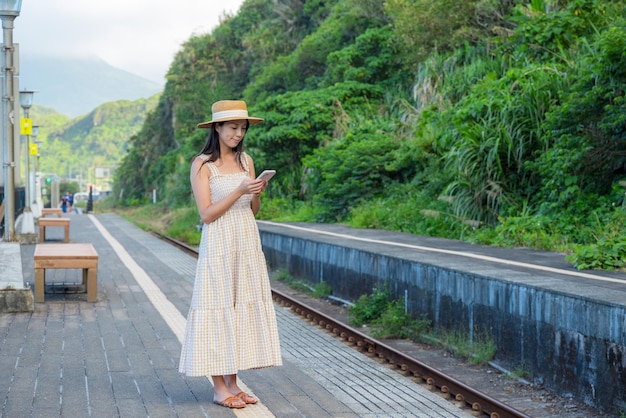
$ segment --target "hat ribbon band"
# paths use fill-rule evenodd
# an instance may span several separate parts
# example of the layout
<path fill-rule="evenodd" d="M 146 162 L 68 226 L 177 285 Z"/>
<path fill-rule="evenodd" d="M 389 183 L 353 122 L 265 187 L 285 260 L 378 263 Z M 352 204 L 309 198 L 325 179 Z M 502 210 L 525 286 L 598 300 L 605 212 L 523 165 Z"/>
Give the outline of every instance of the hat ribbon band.
<path fill-rule="evenodd" d="M 248 112 L 245 110 L 229 110 L 225 111 L 215 112 L 213 115 L 213 120 L 217 120 L 227 118 L 236 118 L 247 119 L 248 117 Z"/>

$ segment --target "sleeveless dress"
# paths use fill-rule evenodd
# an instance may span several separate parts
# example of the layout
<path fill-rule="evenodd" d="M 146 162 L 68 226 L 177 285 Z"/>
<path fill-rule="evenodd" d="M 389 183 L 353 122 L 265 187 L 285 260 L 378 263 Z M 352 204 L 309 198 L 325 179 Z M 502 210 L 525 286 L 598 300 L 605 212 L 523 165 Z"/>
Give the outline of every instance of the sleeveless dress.
<path fill-rule="evenodd" d="M 250 206 L 252 195 L 244 195 L 219 218 L 208 224 L 203 225 L 193 293 L 185 331 L 178 371 L 188 376 L 212 376 L 236 374 L 241 370 L 278 366 L 282 364 L 278 332 L 267 267 L 255 218 Z M 245 172 L 230 174 L 220 174 L 214 163 L 209 161 L 211 198 L 213 203 L 222 199 L 239 186 L 249 174 L 245 154 L 243 156 Z"/>

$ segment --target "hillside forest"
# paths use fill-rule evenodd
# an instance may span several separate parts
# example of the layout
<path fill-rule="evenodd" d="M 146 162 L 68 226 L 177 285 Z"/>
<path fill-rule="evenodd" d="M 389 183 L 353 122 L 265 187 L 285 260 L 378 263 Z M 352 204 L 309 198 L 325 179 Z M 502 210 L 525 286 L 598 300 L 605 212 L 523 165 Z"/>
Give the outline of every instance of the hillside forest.
<path fill-rule="evenodd" d="M 39 142 L 38 171 L 46 178 L 51 178 L 60 183 L 63 192 L 67 191 L 73 193 L 81 191 L 86 192 L 91 185 L 95 191 L 109 191 L 112 187 L 113 178 L 95 178 L 95 168 L 107 169 L 109 173 L 113 172 L 126 152 L 129 138 L 141 128 L 148 112 L 154 108 L 158 101 L 158 94 L 148 99 L 124 100 L 105 103 L 87 114 L 75 118 L 71 118 L 51 107 L 34 105 L 30 115 L 35 124 L 40 127 L 38 135 L 30 138 L 32 142 Z M 48 203 L 48 197 L 44 190 L 44 201 Z"/>
<path fill-rule="evenodd" d="M 579 268 L 622 269 L 626 260 L 626 136 L 626 0 L 593 0 L 437 0 L 246 0 L 236 14 L 222 16 L 221 23 L 210 33 L 195 35 L 184 43 L 170 67 L 164 91 L 128 144 L 128 149 L 116 170 L 113 195 L 122 207 L 145 204 L 156 188 L 164 211 L 195 210 L 189 183 L 190 160 L 205 143 L 208 131 L 196 128 L 197 123 L 210 119 L 212 102 L 222 99 L 244 99 L 251 114 L 266 120 L 248 130 L 244 148 L 254 159 L 257 172 L 270 168 L 278 171 L 265 194 L 260 217 L 280 221 L 343 223 L 359 228 L 376 228 L 504 246 L 517 246 L 567 252 L 567 259 Z"/>

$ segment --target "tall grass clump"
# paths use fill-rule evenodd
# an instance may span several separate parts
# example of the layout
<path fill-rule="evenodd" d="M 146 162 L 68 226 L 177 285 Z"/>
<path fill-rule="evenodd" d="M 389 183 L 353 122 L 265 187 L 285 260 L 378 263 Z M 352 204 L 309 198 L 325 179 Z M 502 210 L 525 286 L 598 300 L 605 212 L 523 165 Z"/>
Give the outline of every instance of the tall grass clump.
<path fill-rule="evenodd" d="M 364 295 L 360 296 L 356 303 L 348 309 L 348 319 L 351 324 L 357 326 L 369 326 L 371 330 L 371 335 L 375 338 L 384 338 L 388 339 L 395 338 L 416 340 L 421 335 L 427 332 L 430 326 L 430 322 L 425 318 L 418 320 L 412 319 L 406 312 L 404 306 L 404 299 L 392 300 L 388 290 L 376 288 L 371 295 Z"/>

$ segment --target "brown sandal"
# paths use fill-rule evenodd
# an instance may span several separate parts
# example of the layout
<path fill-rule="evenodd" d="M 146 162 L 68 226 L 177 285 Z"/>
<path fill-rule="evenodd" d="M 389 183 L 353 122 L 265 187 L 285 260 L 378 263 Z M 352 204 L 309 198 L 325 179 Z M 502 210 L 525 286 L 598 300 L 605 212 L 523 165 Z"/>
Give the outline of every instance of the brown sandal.
<path fill-rule="evenodd" d="M 214 403 L 225 407 L 237 409 L 245 408 L 245 401 L 240 398 L 237 396 L 231 396 L 221 401 L 222 402 L 215 400 L 213 401 Z M 244 402 L 244 404 L 240 404 L 240 402 Z"/>
<path fill-rule="evenodd" d="M 258 399 L 254 398 L 243 391 L 241 392 L 240 392 L 236 395 L 239 399 L 247 404 L 256 404 L 258 401 Z"/>

